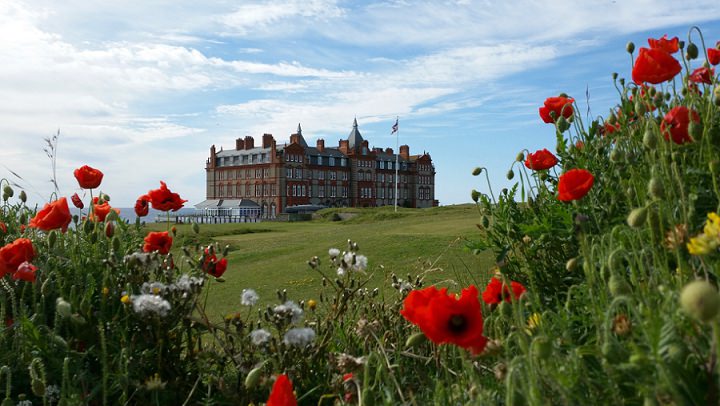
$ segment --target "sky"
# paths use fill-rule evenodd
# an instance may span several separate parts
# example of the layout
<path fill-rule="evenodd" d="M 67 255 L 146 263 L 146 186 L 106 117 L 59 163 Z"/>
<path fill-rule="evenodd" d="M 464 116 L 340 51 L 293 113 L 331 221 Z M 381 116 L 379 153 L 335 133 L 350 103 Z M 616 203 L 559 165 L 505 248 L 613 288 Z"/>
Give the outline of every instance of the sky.
<path fill-rule="evenodd" d="M 322 137 L 328 147 L 349 135 L 354 118 L 371 147 L 395 147 L 396 142 L 409 145 L 411 154 L 429 152 L 436 168 L 436 198 L 443 205 L 469 202 L 471 189 L 487 192 L 488 185 L 470 174 L 475 166 L 487 167 L 495 191 L 510 184 L 504 177 L 519 150 L 554 149 L 554 128 L 541 122 L 537 112 L 545 98 L 564 92 L 575 98 L 584 116 L 604 116 L 619 99 L 611 78 L 613 71 L 630 80 L 631 62 L 624 45 L 630 40 L 643 47 L 649 37 L 677 36 L 686 41 L 691 25 L 700 27 L 709 47 L 720 39 L 720 4 L 717 0 L 675 1 L 476 0 L 380 1 L 306 0 L 261 1 L 131 0 L 119 1 L 53 0 L 0 0 L 0 176 L 25 187 L 32 205 L 47 202 L 54 190 L 52 165 L 45 139 L 58 134 L 54 168 L 61 197 L 81 192 L 72 174 L 74 169 L 86 164 L 104 171 L 102 191 L 110 195 L 115 207 L 131 207 L 138 196 L 158 187 L 160 179 L 192 205 L 205 199 L 205 164 L 211 145 L 233 149 L 236 138 L 272 133 L 281 146 L 300 123 L 309 145 Z M 389 132 L 397 116 L 399 120 L 399 141 Z"/>

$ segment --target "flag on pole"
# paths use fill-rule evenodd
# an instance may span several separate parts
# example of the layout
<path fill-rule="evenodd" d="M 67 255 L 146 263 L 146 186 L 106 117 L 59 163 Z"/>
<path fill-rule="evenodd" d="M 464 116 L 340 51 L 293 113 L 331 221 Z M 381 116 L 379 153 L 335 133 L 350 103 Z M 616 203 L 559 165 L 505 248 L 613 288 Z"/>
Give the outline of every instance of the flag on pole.
<path fill-rule="evenodd" d="M 399 127 L 399 123 L 398 122 L 399 118 L 398 118 L 392 127 L 392 130 L 391 135 L 397 132 L 398 132 Z"/>

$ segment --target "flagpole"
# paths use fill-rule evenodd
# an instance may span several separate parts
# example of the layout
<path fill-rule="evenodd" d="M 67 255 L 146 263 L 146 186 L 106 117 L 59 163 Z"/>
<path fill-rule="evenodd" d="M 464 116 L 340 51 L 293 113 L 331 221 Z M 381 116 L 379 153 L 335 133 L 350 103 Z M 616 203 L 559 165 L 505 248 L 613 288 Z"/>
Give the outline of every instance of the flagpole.
<path fill-rule="evenodd" d="M 394 207 L 395 205 L 394 211 L 397 212 L 398 203 L 398 184 L 399 178 L 398 180 L 399 158 L 399 115 L 396 119 L 396 124 L 397 128 L 396 133 L 396 149 L 395 154 L 396 154 L 395 177 L 395 184 L 394 203 Z"/>

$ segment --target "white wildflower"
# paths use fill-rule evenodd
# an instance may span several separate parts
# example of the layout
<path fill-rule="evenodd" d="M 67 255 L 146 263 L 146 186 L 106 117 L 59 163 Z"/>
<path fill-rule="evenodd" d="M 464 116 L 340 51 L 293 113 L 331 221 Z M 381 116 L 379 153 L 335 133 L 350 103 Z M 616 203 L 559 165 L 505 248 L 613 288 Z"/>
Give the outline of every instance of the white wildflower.
<path fill-rule="evenodd" d="M 364 271 L 367 269 L 367 265 L 368 261 L 367 257 L 363 255 L 356 255 L 355 259 L 355 263 L 352 267 L 354 270 L 359 271 Z"/>
<path fill-rule="evenodd" d="M 22 400 L 17 403 L 17 406 L 31 406 L 33 405 L 32 401 L 28 400 Z"/>
<path fill-rule="evenodd" d="M 145 316 L 157 315 L 163 317 L 167 315 L 171 308 L 170 303 L 166 300 L 159 296 L 151 294 L 143 294 L 139 295 L 133 295 L 132 298 L 133 310 L 138 314 Z"/>
<path fill-rule="evenodd" d="M 338 276 L 341 277 L 343 277 L 345 274 L 345 269 L 342 267 L 338 267 L 337 271 L 336 271 Z"/>
<path fill-rule="evenodd" d="M 354 261 L 355 255 L 355 254 L 351 252 L 344 253 L 343 260 L 348 266 L 352 266 Z"/>
<path fill-rule="evenodd" d="M 243 289 L 241 296 L 241 304 L 247 306 L 254 306 L 257 302 L 259 300 L 259 296 L 254 289 Z"/>
<path fill-rule="evenodd" d="M 290 317 L 292 323 L 297 323 L 302 320 L 303 316 L 303 310 L 296 304 L 292 301 L 286 301 L 284 304 L 276 306 L 272 309 L 274 313 L 279 314 Z"/>
<path fill-rule="evenodd" d="M 250 337 L 253 344 L 257 346 L 264 344 L 270 339 L 271 335 L 267 330 L 263 329 L 255 329 L 257 330 L 253 330 L 250 334 Z"/>
<path fill-rule="evenodd" d="M 184 273 L 174 284 L 169 287 L 173 290 L 177 290 L 185 293 L 189 293 L 193 291 L 198 287 L 202 286 L 204 282 L 202 278 L 192 277 Z"/>
<path fill-rule="evenodd" d="M 159 295 L 165 292 L 167 288 L 165 284 L 156 281 L 151 283 L 145 282 L 141 287 L 141 292 L 145 294 L 150 294 Z"/>
<path fill-rule="evenodd" d="M 399 287 L 400 285 L 399 289 L 401 293 L 406 293 L 411 291 L 412 290 L 412 286 L 409 282 L 405 281 L 401 281 Z"/>
<path fill-rule="evenodd" d="M 302 347 L 306 346 L 310 344 L 314 341 L 316 333 L 313 329 L 309 328 L 295 328 L 288 330 L 284 337 L 283 341 L 286 345 Z"/>
<path fill-rule="evenodd" d="M 60 387 L 57 385 L 47 385 L 45 395 L 49 402 L 52 403 L 56 402 L 60 397 Z"/>
<path fill-rule="evenodd" d="M 328 252 L 330 258 L 334 259 L 340 255 L 340 250 L 336 248 L 330 248 Z"/>

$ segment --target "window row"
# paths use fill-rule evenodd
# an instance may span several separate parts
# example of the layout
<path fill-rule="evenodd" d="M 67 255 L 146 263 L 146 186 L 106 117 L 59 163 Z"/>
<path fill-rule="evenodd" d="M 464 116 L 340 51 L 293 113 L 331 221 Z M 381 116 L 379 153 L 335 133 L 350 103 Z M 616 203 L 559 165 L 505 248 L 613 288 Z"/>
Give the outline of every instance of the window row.
<path fill-rule="evenodd" d="M 253 164 L 268 163 L 270 162 L 270 156 L 264 152 L 259 154 L 245 155 L 241 155 L 221 157 L 216 157 L 216 166 L 233 166 Z"/>
<path fill-rule="evenodd" d="M 258 197 L 277 196 L 277 191 L 276 184 L 257 184 L 235 185 L 219 185 L 217 188 L 217 196 L 221 198 L 235 198 L 239 199 L 245 197 Z"/>

